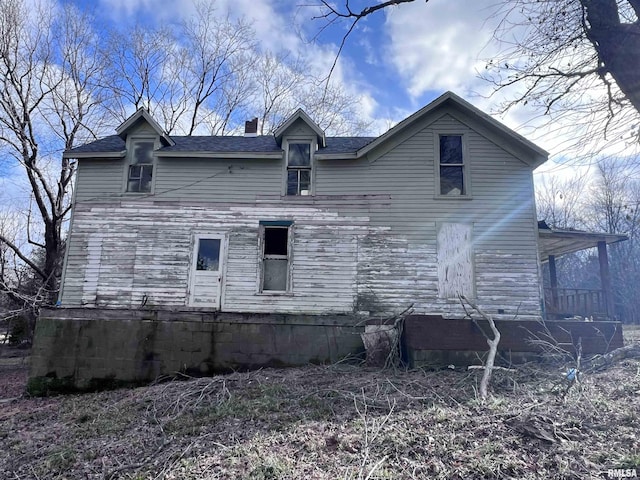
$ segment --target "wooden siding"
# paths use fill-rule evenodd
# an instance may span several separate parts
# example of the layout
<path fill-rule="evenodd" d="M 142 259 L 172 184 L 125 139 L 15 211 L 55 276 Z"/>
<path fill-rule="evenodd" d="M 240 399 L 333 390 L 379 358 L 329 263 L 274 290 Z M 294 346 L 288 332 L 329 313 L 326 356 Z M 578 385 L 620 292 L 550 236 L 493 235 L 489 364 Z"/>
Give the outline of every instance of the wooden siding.
<path fill-rule="evenodd" d="M 517 254 L 537 251 L 533 184 L 530 169 L 520 161 L 448 114 L 425 127 L 388 152 L 371 160 L 342 160 L 317 162 L 316 182 L 316 195 L 360 194 L 373 193 L 392 195 L 393 201 L 390 208 L 372 212 L 373 225 L 385 226 L 419 243 L 428 242 L 435 244 L 435 222 L 473 223 L 475 247 L 497 249 Z M 458 132 L 466 135 L 469 153 L 468 161 L 472 198 L 437 197 L 435 187 L 435 156 L 434 135 L 435 131 Z"/>
<path fill-rule="evenodd" d="M 76 179 L 76 189 L 75 198 L 76 202 L 98 201 L 102 201 L 121 197 L 124 187 L 125 162 L 124 159 L 114 160 L 100 160 L 92 159 L 78 161 L 78 169 Z"/>
<path fill-rule="evenodd" d="M 526 318 L 540 316 L 540 292 L 532 174 L 528 166 L 460 121 L 451 113 L 426 120 L 398 143 L 381 147 L 367 159 L 315 161 L 315 197 L 281 197 L 284 166 L 279 160 L 159 159 L 155 171 L 155 195 L 123 195 L 124 161 L 80 160 L 76 203 L 62 296 L 63 304 L 116 307 L 148 305 L 183 308 L 187 305 L 193 235 L 203 233 L 227 235 L 228 243 L 224 267 L 222 306 L 225 311 L 323 313 L 368 312 L 375 314 L 393 313 L 413 303 L 418 313 L 464 314 L 456 298 L 439 298 L 437 226 L 446 222 L 472 226 L 472 262 L 477 304 L 497 316 Z M 288 295 L 259 294 L 259 224 L 260 220 L 294 220 L 294 246 L 291 260 L 292 290 Z M 473 198 L 437 197 L 435 186 L 435 140 L 437 132 L 465 134 L 469 155 L 466 161 Z"/>

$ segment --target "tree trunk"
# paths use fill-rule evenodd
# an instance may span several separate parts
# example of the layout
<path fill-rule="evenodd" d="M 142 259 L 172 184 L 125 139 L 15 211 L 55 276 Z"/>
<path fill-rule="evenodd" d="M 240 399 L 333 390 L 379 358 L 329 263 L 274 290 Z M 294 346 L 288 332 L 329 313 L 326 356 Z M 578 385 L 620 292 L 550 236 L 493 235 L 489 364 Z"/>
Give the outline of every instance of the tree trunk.
<path fill-rule="evenodd" d="M 585 33 L 598 53 L 600 66 L 603 75 L 609 73 L 613 78 L 618 86 L 639 113 L 640 111 L 640 75 L 637 70 L 640 63 L 640 25 L 638 21 L 630 24 L 620 23 L 617 0 L 580 0 L 586 14 L 587 25 L 585 27 Z"/>

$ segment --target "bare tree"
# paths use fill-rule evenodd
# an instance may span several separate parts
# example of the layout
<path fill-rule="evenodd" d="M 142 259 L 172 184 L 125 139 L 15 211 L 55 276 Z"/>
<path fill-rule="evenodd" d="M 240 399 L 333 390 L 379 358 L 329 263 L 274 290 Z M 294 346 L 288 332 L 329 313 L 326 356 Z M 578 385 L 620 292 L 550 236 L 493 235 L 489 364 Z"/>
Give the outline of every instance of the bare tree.
<path fill-rule="evenodd" d="M 243 19 L 232 22 L 229 17 L 222 19 L 216 16 L 215 4 L 210 2 L 198 2 L 196 6 L 196 15 L 182 25 L 182 32 L 185 43 L 184 50 L 189 59 L 185 72 L 188 77 L 186 93 L 190 101 L 190 117 L 185 130 L 188 135 L 193 134 L 199 125 L 205 122 L 218 133 L 225 133 L 231 114 L 247 97 L 246 73 L 252 69 L 253 57 L 248 53 L 256 49 L 253 30 Z"/>
<path fill-rule="evenodd" d="M 64 159 L 58 164 L 52 160 L 64 149 L 73 146 L 78 139 L 85 140 L 93 136 L 88 121 L 100 100 L 94 89 L 95 83 L 102 73 L 97 52 L 88 50 L 91 37 L 90 19 L 69 6 L 53 13 L 49 4 L 38 4 L 34 7 L 21 0 L 0 0 L 0 110 L 0 149 L 5 156 L 4 161 L 12 161 L 21 166 L 29 185 L 35 213 L 42 225 L 42 237 L 28 235 L 33 213 L 30 207 L 27 212 L 26 245 L 0 232 L 0 242 L 21 260 L 43 284 L 45 301 L 55 300 L 64 246 L 62 226 L 70 208 L 69 199 L 70 187 L 75 165 Z"/>
<path fill-rule="evenodd" d="M 640 282 L 640 184 L 638 180 L 636 162 L 631 160 L 625 164 L 618 159 L 608 159 L 599 161 L 597 168 L 597 177 L 592 188 L 588 205 L 589 219 L 593 228 L 611 233 L 623 233 L 630 237 L 628 241 L 610 246 L 610 261 L 617 312 L 623 321 L 631 323 L 640 323 L 640 299 L 637 294 L 637 287 Z"/>
<path fill-rule="evenodd" d="M 587 189 L 588 179 L 587 174 L 565 179 L 559 176 L 545 175 L 536 189 L 536 205 L 538 218 L 545 221 L 549 227 L 563 229 L 584 227 L 583 216 L 583 209 L 587 199 L 585 193 Z"/>
<path fill-rule="evenodd" d="M 109 40 L 104 47 L 104 61 L 109 67 L 109 74 L 106 78 L 104 86 L 112 91 L 112 115 L 122 122 L 134 111 L 143 107 L 165 120 L 165 127 L 169 132 L 178 122 L 178 118 L 186 112 L 187 108 L 186 104 L 179 101 L 175 102 L 175 98 L 184 99 L 181 94 L 182 71 L 175 71 L 174 67 L 180 64 L 175 61 L 177 56 L 171 55 L 174 51 L 174 38 L 172 32 L 167 28 L 156 29 L 144 28 L 138 25 L 126 33 L 111 31 Z M 166 108 L 157 108 L 161 105 Z M 168 104 L 171 108 L 167 109 Z"/>

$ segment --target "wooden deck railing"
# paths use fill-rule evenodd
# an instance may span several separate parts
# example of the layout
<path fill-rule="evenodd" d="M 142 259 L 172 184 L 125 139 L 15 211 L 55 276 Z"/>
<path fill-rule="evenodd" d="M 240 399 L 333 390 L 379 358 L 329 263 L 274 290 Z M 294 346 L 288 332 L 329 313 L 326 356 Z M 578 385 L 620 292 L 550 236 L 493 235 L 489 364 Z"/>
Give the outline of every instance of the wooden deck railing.
<path fill-rule="evenodd" d="M 545 288 L 545 306 L 547 314 L 551 318 L 574 316 L 578 315 L 584 317 L 594 317 L 594 319 L 607 319 L 607 308 L 605 296 L 603 290 L 585 289 L 577 289 L 559 288 L 555 289 L 555 296 L 552 288 Z"/>

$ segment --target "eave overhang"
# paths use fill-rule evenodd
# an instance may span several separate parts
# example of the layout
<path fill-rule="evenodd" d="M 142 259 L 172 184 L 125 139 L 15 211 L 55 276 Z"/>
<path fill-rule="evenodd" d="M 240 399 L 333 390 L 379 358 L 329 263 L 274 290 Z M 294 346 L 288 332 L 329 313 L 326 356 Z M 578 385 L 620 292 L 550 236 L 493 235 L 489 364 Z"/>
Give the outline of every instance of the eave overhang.
<path fill-rule="evenodd" d="M 272 152 L 268 153 L 252 152 L 213 152 L 201 151 L 197 152 L 181 151 L 179 152 L 158 150 L 154 152 L 154 156 L 165 158 L 201 158 L 224 159 L 282 159 L 282 152 Z"/>
<path fill-rule="evenodd" d="M 613 234 L 572 230 L 562 230 L 539 228 L 538 232 L 539 238 L 538 242 L 540 258 L 542 262 L 548 262 L 550 254 L 557 257 L 583 250 L 597 247 L 599 242 L 604 242 L 608 245 L 628 240 L 628 236 L 621 234 Z"/>
<path fill-rule="evenodd" d="M 74 153 L 73 150 L 67 150 L 63 152 L 62 158 L 67 159 L 120 159 L 126 157 L 126 150 L 119 151 L 115 152 L 84 152 Z"/>

